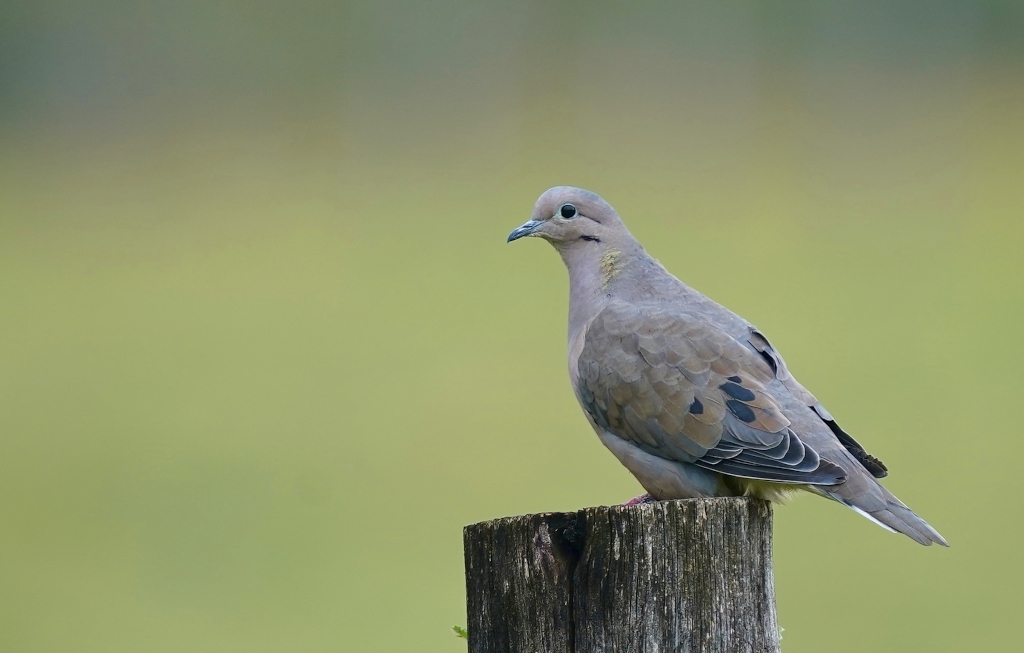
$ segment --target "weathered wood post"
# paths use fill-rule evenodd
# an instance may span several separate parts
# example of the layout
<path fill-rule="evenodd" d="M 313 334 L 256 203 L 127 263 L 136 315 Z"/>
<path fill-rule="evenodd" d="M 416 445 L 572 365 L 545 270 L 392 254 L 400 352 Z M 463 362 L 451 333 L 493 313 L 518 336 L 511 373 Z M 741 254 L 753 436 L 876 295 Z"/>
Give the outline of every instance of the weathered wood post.
<path fill-rule="evenodd" d="M 772 568 L 772 513 L 769 503 L 751 498 L 720 498 L 658 502 L 644 505 L 587 508 L 574 513 L 552 513 L 504 518 L 467 526 L 464 532 L 470 653 L 668 653 L 775 653 L 779 650 Z"/>

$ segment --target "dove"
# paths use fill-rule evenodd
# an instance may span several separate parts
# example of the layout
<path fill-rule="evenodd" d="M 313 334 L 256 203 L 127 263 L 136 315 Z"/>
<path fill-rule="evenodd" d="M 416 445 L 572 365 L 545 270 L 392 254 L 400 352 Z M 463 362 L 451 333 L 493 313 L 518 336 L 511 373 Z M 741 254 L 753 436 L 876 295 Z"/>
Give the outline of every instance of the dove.
<path fill-rule="evenodd" d="M 749 495 L 778 503 L 804 490 L 841 503 L 888 530 L 902 533 L 923 545 L 948 545 L 941 535 L 878 482 L 889 470 L 844 430 L 818 400 L 794 378 L 777 349 L 759 328 L 677 279 L 644 250 L 609 203 L 591 191 L 563 186 L 549 189 L 538 198 L 529 221 L 509 233 L 507 243 L 526 237 L 542 238 L 552 244 L 563 260 L 569 275 L 568 368 L 575 395 L 597 436 L 655 500 Z"/>

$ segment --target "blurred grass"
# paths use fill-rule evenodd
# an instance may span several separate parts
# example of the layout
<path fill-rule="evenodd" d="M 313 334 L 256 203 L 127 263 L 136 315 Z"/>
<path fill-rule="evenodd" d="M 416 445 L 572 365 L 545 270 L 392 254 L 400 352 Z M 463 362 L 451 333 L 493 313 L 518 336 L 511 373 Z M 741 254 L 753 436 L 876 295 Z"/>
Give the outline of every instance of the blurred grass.
<path fill-rule="evenodd" d="M 579 12 L 571 4 L 477 9 L 455 3 L 438 12 L 360 5 L 251 13 L 227 3 L 211 13 L 126 14 L 127 26 L 24 8 L 8 31 L 7 93 L 0 98 L 0 599 L 0 649 L 16 651 L 461 650 L 447 625 L 464 622 L 460 527 L 496 516 L 625 501 L 640 489 L 595 440 L 571 394 L 565 372 L 565 273 L 544 243 L 503 244 L 545 187 L 569 182 L 595 189 L 616 205 L 640 240 L 677 275 L 757 323 L 783 351 L 790 366 L 851 432 L 893 470 L 885 483 L 951 540 L 951 550 L 922 550 L 833 505 L 808 497 L 777 511 L 776 576 L 787 651 L 1012 649 L 1024 570 L 1016 554 L 1024 509 L 1016 489 L 1016 461 L 1024 451 L 1015 418 L 1024 354 L 1016 330 L 1024 315 L 1024 111 L 1021 65 L 1013 48 L 993 53 L 1008 17 L 995 4 L 971 4 L 965 18 L 947 5 L 922 26 L 909 15 L 785 9 L 592 10 L 576 27 L 575 48 L 556 47 Z"/>

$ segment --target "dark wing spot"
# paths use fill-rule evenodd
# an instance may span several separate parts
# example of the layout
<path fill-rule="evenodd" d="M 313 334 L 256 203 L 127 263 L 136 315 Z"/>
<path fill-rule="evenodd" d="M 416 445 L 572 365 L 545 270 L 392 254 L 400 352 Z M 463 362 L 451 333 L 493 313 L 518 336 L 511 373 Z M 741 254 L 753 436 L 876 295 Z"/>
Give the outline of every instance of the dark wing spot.
<path fill-rule="evenodd" d="M 848 434 L 833 420 L 827 420 L 822 418 L 825 423 L 830 429 L 841 443 L 861 464 L 864 468 L 876 478 L 883 478 L 887 476 L 888 472 L 887 466 L 879 459 L 867 453 L 861 445 Z"/>
<path fill-rule="evenodd" d="M 755 421 L 756 417 L 754 411 L 747 405 L 733 399 L 731 399 L 726 401 L 726 406 L 737 418 L 746 423 L 751 423 Z"/>
<path fill-rule="evenodd" d="M 775 359 L 769 352 L 765 351 L 760 351 L 758 352 L 770 367 L 774 375 L 778 376 L 778 367 L 777 363 Z"/>
<path fill-rule="evenodd" d="M 696 415 L 703 414 L 704 410 L 703 404 L 698 400 L 700 399 L 695 398 L 689 407 L 689 412 Z"/>
<path fill-rule="evenodd" d="M 742 378 L 736 375 L 728 377 L 728 380 L 738 384 L 742 383 Z"/>
<path fill-rule="evenodd" d="M 738 399 L 742 401 L 751 401 L 755 399 L 755 394 L 750 390 L 732 382 L 728 382 L 719 386 L 724 392 L 735 399 Z"/>

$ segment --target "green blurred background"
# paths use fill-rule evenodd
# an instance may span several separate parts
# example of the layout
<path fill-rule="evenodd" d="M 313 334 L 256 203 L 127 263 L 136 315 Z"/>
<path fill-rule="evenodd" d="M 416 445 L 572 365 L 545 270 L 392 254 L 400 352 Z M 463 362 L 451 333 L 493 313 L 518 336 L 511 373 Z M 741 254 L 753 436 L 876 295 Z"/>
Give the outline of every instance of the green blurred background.
<path fill-rule="evenodd" d="M 505 245 L 506 234 L 529 216 L 535 196 L 553 184 L 580 184 L 609 198 L 647 248 L 678 276 L 750 319 L 771 337 L 798 376 L 892 473 L 885 484 L 944 533 L 952 549 L 924 549 L 824 500 L 804 496 L 776 513 L 776 579 L 786 652 L 1007 650 L 1019 645 L 1024 586 L 1024 504 L 1019 491 L 1024 350 L 1024 7 L 1018 2 L 700 3 L 468 2 L 6 1 L 0 13 L 0 651 L 464 651 L 448 626 L 465 623 L 461 527 L 496 516 L 623 502 L 642 491 L 591 433 L 571 393 L 565 368 L 566 276 L 559 258 L 541 241 Z"/>

